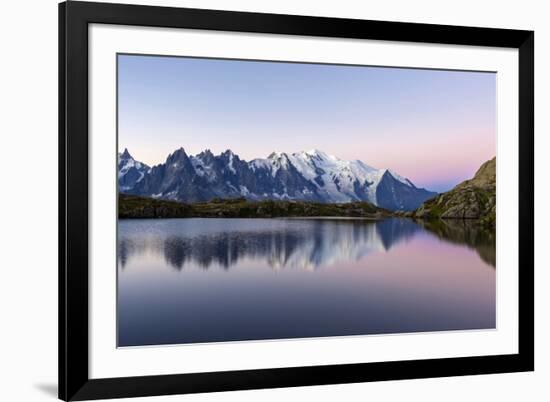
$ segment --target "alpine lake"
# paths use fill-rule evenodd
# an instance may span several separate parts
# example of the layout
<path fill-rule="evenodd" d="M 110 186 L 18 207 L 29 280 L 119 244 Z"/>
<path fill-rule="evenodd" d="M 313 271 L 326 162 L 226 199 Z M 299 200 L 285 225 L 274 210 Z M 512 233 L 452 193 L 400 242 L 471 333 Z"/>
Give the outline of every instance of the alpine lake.
<path fill-rule="evenodd" d="M 117 288 L 118 347 L 133 346 L 379 334 L 495 328 L 496 304 L 495 233 L 481 230 L 474 222 L 453 220 L 424 222 L 403 218 L 375 220 L 351 218 L 283 218 L 279 219 L 199 218 L 175 219 L 121 219 L 118 224 Z"/>

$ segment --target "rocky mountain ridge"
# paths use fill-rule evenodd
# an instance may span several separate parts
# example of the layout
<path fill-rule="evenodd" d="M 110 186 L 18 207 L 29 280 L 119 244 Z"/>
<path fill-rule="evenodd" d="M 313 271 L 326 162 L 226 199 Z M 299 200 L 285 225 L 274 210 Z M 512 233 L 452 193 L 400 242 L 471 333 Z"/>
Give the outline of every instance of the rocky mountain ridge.
<path fill-rule="evenodd" d="M 124 173 L 119 167 L 119 188 L 121 192 L 139 196 L 190 203 L 206 202 L 216 198 L 227 199 L 243 197 L 250 201 L 279 200 L 329 203 L 366 202 L 385 209 L 407 211 L 415 210 L 427 199 L 434 197 L 436 193 L 417 187 L 409 180 L 387 169 L 376 169 L 359 160 L 347 161 L 318 150 L 304 151 L 296 153 L 274 152 L 264 159 L 243 160 L 229 149 L 216 156 L 208 149 L 196 155 L 188 155 L 182 147 L 169 155 L 164 163 L 154 166 L 146 171 L 135 171 L 128 169 L 128 173 Z M 128 159 L 129 153 L 126 149 L 122 155 Z M 134 165 L 140 164 L 132 158 Z M 133 176 L 128 178 L 130 171 Z"/>

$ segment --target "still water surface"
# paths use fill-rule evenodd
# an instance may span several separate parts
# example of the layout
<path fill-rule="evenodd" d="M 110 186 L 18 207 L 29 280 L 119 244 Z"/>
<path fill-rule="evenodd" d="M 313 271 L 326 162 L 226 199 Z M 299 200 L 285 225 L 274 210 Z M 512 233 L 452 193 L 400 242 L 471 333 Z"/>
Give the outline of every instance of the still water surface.
<path fill-rule="evenodd" d="M 495 248 L 493 235 L 483 232 L 467 222 L 443 222 L 429 226 L 404 219 L 389 219 L 378 222 L 347 219 L 196 219 L 119 220 L 118 259 L 118 345 L 124 346 L 351 335 L 495 328 Z"/>

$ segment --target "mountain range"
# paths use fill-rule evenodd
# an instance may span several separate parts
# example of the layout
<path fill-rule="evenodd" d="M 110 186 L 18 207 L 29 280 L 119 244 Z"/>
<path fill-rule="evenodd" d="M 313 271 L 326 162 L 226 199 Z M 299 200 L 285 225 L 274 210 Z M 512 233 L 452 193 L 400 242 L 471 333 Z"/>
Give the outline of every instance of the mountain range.
<path fill-rule="evenodd" d="M 367 201 L 379 207 L 391 210 L 411 211 L 416 209 L 425 201 L 438 194 L 415 186 L 411 181 L 388 169 L 376 169 L 359 160 L 347 161 L 318 150 L 294 153 L 274 152 L 264 159 L 243 160 L 229 149 L 216 156 L 208 149 L 196 155 L 188 155 L 182 147 L 168 155 L 164 163 L 151 167 L 134 159 L 127 149 L 118 155 L 118 180 L 120 192 L 135 195 L 189 203 L 204 202 L 219 198 L 223 199 L 244 197 L 248 200 L 289 200 L 331 203 L 344 203 L 360 201 Z"/>

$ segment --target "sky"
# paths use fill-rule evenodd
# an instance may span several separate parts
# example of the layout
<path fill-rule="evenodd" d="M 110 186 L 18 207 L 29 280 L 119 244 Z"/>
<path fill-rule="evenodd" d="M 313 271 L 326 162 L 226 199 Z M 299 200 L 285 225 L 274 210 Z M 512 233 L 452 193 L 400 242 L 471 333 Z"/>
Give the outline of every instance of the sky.
<path fill-rule="evenodd" d="M 229 148 L 243 159 L 265 158 L 275 150 L 289 153 L 317 149 L 346 160 L 358 159 L 373 167 L 390 169 L 410 179 L 416 186 L 439 192 L 448 190 L 463 180 L 471 178 L 482 163 L 496 155 L 496 73 L 356 66 L 133 55 L 118 55 L 118 142 L 119 152 L 127 148 L 134 158 L 151 165 L 165 162 L 167 155 L 182 146 L 190 156 L 209 148 L 215 155 Z"/>

